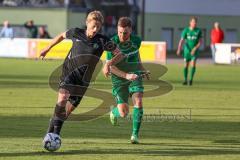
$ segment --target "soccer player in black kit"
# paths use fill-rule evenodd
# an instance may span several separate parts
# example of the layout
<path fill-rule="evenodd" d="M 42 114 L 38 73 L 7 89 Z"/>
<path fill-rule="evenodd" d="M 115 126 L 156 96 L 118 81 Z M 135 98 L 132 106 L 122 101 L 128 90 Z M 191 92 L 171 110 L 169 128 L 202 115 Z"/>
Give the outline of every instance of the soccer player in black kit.
<path fill-rule="evenodd" d="M 58 95 L 58 99 L 56 104 L 54 113 L 50 121 L 49 127 L 47 133 L 53 133 L 59 135 L 64 122 L 75 108 L 77 107 L 81 100 L 88 86 L 95 68 L 104 50 L 110 51 L 114 53 L 116 58 L 109 62 L 106 68 L 104 65 L 104 74 L 107 74 L 111 65 L 117 63 L 123 56 L 120 51 L 116 46 L 110 39 L 103 35 L 98 33 L 102 27 L 103 21 L 103 17 L 100 11 L 93 11 L 88 14 L 86 21 L 87 29 L 73 28 L 55 37 L 52 41 L 48 47 L 41 51 L 40 57 L 44 58 L 49 51 L 53 47 L 59 43 L 66 38 L 71 39 L 73 43 L 71 48 L 66 58 L 65 58 L 60 79 Z M 77 96 L 75 93 L 76 86 L 78 86 Z"/>

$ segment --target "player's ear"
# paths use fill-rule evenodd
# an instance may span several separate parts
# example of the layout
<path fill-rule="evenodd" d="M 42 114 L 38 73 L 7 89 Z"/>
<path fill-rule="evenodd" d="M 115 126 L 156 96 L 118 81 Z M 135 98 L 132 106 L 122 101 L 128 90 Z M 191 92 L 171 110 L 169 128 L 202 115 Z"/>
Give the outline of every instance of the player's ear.
<path fill-rule="evenodd" d="M 132 27 L 129 27 L 130 35 L 132 32 Z"/>
<path fill-rule="evenodd" d="M 89 20 L 86 20 L 85 24 L 86 22 L 86 26 L 88 26 Z"/>

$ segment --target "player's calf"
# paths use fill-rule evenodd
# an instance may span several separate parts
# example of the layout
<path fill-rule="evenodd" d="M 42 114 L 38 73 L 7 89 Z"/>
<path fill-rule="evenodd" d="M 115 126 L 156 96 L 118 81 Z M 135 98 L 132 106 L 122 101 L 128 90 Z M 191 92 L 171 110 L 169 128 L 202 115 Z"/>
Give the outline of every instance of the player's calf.
<path fill-rule="evenodd" d="M 65 106 L 61 106 L 58 104 L 56 104 L 53 117 L 51 118 L 48 130 L 48 133 L 54 133 L 59 135 L 63 124 L 66 119 L 67 119 L 67 115 L 66 111 Z"/>
<path fill-rule="evenodd" d="M 129 111 L 128 104 L 124 103 L 122 104 L 118 104 L 117 108 L 118 108 L 120 115 L 120 117 L 124 118 L 128 115 Z"/>
<path fill-rule="evenodd" d="M 116 126 L 117 124 L 117 119 L 120 117 L 124 118 L 128 115 L 129 111 L 128 105 L 124 103 L 122 104 L 118 104 L 118 106 L 113 108 L 110 113 L 110 121 L 112 124 L 112 125 Z"/>

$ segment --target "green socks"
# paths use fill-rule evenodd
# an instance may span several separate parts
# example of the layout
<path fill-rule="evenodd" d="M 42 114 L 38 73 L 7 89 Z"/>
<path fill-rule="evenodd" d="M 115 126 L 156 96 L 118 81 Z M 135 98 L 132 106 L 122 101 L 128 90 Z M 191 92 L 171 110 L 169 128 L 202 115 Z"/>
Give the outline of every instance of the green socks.
<path fill-rule="evenodd" d="M 186 67 L 184 67 L 184 81 L 187 81 L 188 73 L 188 68 Z"/>
<path fill-rule="evenodd" d="M 133 123 L 132 134 L 136 136 L 138 136 L 138 135 L 140 128 L 142 120 L 143 114 L 143 110 L 141 107 L 140 109 L 135 106 L 134 105 L 132 117 L 133 119 Z M 118 118 L 119 116 L 120 118 L 120 114 L 117 107 L 114 107 L 112 110 L 113 115 Z"/>
<path fill-rule="evenodd" d="M 119 112 L 118 107 L 114 107 L 112 110 L 112 112 L 115 118 L 116 116 L 116 118 L 120 117 L 120 113 Z"/>
<path fill-rule="evenodd" d="M 193 79 L 196 69 L 196 67 L 192 67 L 191 71 L 190 80 L 191 81 L 193 81 Z"/>
<path fill-rule="evenodd" d="M 141 107 L 140 109 L 135 106 L 134 105 L 133 112 L 133 127 L 132 134 L 138 136 L 139 130 L 141 125 L 143 113 L 143 109 Z"/>
<path fill-rule="evenodd" d="M 193 78 L 196 71 L 196 67 L 193 67 L 191 68 L 190 81 L 193 81 Z M 186 67 L 184 67 L 184 81 L 187 81 L 188 73 L 188 68 Z"/>

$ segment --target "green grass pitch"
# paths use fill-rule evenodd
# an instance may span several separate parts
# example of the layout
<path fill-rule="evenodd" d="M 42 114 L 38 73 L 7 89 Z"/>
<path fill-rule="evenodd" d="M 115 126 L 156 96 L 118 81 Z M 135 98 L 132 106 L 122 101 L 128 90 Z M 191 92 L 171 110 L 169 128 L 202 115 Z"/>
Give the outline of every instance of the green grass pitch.
<path fill-rule="evenodd" d="M 115 127 L 110 124 L 107 114 L 97 119 L 89 121 L 67 121 L 64 126 L 62 132 L 62 146 L 60 150 L 54 153 L 49 153 L 42 149 L 42 139 L 47 128 L 49 119 L 52 113 L 57 96 L 56 92 L 49 88 L 48 81 L 49 76 L 54 69 L 63 62 L 59 60 L 51 61 L 41 61 L 17 59 L 0 59 L 0 160 L 43 160 L 48 159 L 55 160 L 98 159 L 157 159 L 172 160 L 180 159 L 184 160 L 188 159 L 195 160 L 213 160 L 240 159 L 240 69 L 239 65 L 232 66 L 222 65 L 200 64 L 198 65 L 194 83 L 191 87 L 181 85 L 182 79 L 182 64 L 167 64 L 168 72 L 160 78 L 172 84 L 174 88 L 171 92 L 161 96 L 144 99 L 144 109 L 146 116 L 142 125 L 140 138 L 141 144 L 137 145 L 133 145 L 129 143 L 131 132 L 131 121 L 127 119 L 120 121 L 120 126 Z M 91 97 L 85 97 L 81 104 L 73 114 L 78 114 L 90 110 L 98 105 L 102 101 Z M 103 78 L 101 73 L 96 81 L 110 85 L 110 80 Z M 112 89 L 103 87 L 99 89 L 110 93 Z M 151 86 L 147 86 L 145 90 L 151 90 Z"/>

